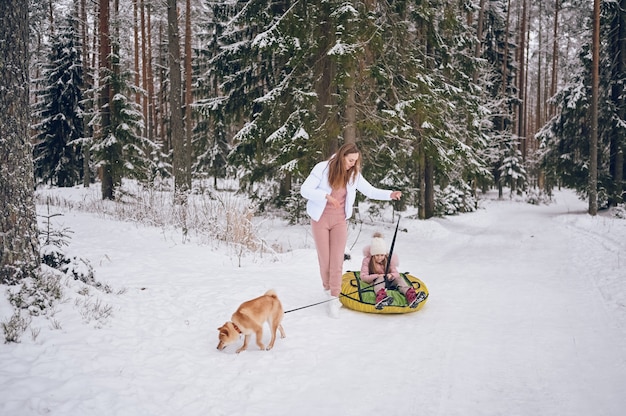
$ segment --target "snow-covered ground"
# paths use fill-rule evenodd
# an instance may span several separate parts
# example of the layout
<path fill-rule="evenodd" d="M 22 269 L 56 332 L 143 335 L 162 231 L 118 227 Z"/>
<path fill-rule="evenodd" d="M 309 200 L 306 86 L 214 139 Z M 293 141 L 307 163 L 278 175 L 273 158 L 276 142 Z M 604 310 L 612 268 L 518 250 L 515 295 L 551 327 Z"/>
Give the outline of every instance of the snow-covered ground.
<path fill-rule="evenodd" d="M 626 221 L 602 213 L 594 218 L 586 215 L 586 204 L 568 191 L 560 191 L 553 204 L 537 206 L 516 201 L 485 199 L 476 213 L 424 221 L 402 218 L 395 248 L 401 268 L 425 281 L 431 295 L 421 311 L 402 315 L 379 315 L 362 313 L 342 308 L 339 319 L 328 318 L 324 304 L 286 313 L 283 323 L 287 337 L 276 341 L 273 351 L 259 351 L 253 342 L 248 351 L 235 355 L 236 346 L 217 351 L 217 330 L 242 302 L 275 288 L 287 311 L 324 300 L 318 275 L 316 256 L 308 226 L 290 226 L 277 219 L 267 218 L 260 223 L 262 237 L 283 251 L 275 255 L 248 255 L 240 259 L 232 249 L 222 244 L 182 243 L 178 232 L 107 219 L 102 216 L 69 209 L 53 221 L 74 231 L 67 251 L 91 261 L 98 280 L 112 286 L 111 294 L 67 280 L 64 300 L 49 317 L 36 317 L 19 343 L 0 344 L 0 415 L 125 416 L 389 415 L 489 416 L 494 415 L 623 416 L 626 409 Z M 374 231 L 382 231 L 390 244 L 395 224 L 391 219 L 351 227 L 348 241 L 352 255 L 344 270 L 359 269 L 362 247 L 368 244 Z M 4 295 L 0 297 L 0 321 L 5 322 L 13 313 Z"/>

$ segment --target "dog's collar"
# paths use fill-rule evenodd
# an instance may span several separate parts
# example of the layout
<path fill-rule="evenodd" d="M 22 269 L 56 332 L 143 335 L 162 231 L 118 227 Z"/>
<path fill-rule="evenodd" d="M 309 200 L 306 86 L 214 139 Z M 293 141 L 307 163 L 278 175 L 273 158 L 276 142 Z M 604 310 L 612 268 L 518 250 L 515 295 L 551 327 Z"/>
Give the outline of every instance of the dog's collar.
<path fill-rule="evenodd" d="M 241 334 L 242 332 L 238 326 L 233 322 L 232 323 L 232 324 L 236 331 Z"/>

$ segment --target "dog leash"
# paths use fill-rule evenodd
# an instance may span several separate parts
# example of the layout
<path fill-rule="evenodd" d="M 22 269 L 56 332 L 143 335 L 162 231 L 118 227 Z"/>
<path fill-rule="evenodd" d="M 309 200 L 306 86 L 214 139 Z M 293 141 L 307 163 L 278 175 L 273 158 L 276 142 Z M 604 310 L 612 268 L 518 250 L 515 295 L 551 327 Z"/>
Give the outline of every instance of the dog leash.
<path fill-rule="evenodd" d="M 292 309 L 285 311 L 284 310 L 284 314 L 299 310 L 304 309 L 315 306 L 332 301 L 338 300 L 339 296 L 341 296 L 346 297 L 359 292 L 359 288 L 355 291 L 347 294 L 341 293 L 339 295 L 336 300 L 333 298 L 318 302 L 304 306 L 297 308 Z"/>
<path fill-rule="evenodd" d="M 315 306 L 331 301 L 336 300 L 334 299 L 329 299 L 322 301 L 308 305 L 293 309 L 285 311 L 284 310 L 284 314 L 285 314 L 299 310 L 304 309 Z M 341 294 L 339 295 L 343 296 L 345 295 Z"/>

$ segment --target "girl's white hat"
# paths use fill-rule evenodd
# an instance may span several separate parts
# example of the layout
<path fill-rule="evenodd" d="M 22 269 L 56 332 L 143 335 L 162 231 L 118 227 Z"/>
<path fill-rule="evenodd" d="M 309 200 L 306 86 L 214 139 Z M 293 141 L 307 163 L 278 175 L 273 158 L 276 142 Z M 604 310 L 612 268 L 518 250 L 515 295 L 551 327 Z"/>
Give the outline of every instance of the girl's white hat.
<path fill-rule="evenodd" d="M 372 240 L 370 247 L 370 253 L 372 256 L 377 255 L 383 255 L 387 254 L 387 249 L 385 241 L 380 233 L 375 233 Z"/>

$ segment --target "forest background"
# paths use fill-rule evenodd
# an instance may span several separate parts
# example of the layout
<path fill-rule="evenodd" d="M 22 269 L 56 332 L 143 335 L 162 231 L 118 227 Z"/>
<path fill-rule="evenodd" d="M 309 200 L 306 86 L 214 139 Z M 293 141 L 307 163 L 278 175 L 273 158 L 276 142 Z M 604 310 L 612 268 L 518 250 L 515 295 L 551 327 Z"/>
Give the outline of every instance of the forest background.
<path fill-rule="evenodd" d="M 597 200 L 600 208 L 621 204 L 623 193 L 626 106 L 623 92 L 626 69 L 626 1 L 599 1 L 599 86 L 596 106 L 592 105 L 593 2 L 557 0 L 551 2 L 528 0 L 337 1 L 75 0 L 30 0 L 30 25 L 32 126 L 36 182 L 62 187 L 101 181 L 103 198 L 114 199 L 124 177 L 136 179 L 150 187 L 163 183 L 162 178 L 174 178 L 179 198 L 192 188 L 192 179 L 210 179 L 216 189 L 220 178 L 238 178 L 239 188 L 258 202 L 258 208 L 284 207 L 294 221 L 304 217 L 298 186 L 316 162 L 329 156 L 343 142 L 357 142 L 362 151 L 366 176 L 374 184 L 401 189 L 406 197 L 395 206 L 401 210 L 408 204 L 418 206 L 420 218 L 474 210 L 477 192 L 494 186 L 541 200 L 556 186 L 572 187 L 586 197 L 589 191 L 591 136 L 597 134 Z M 591 108 L 597 108 L 597 129 L 595 133 Z"/>

